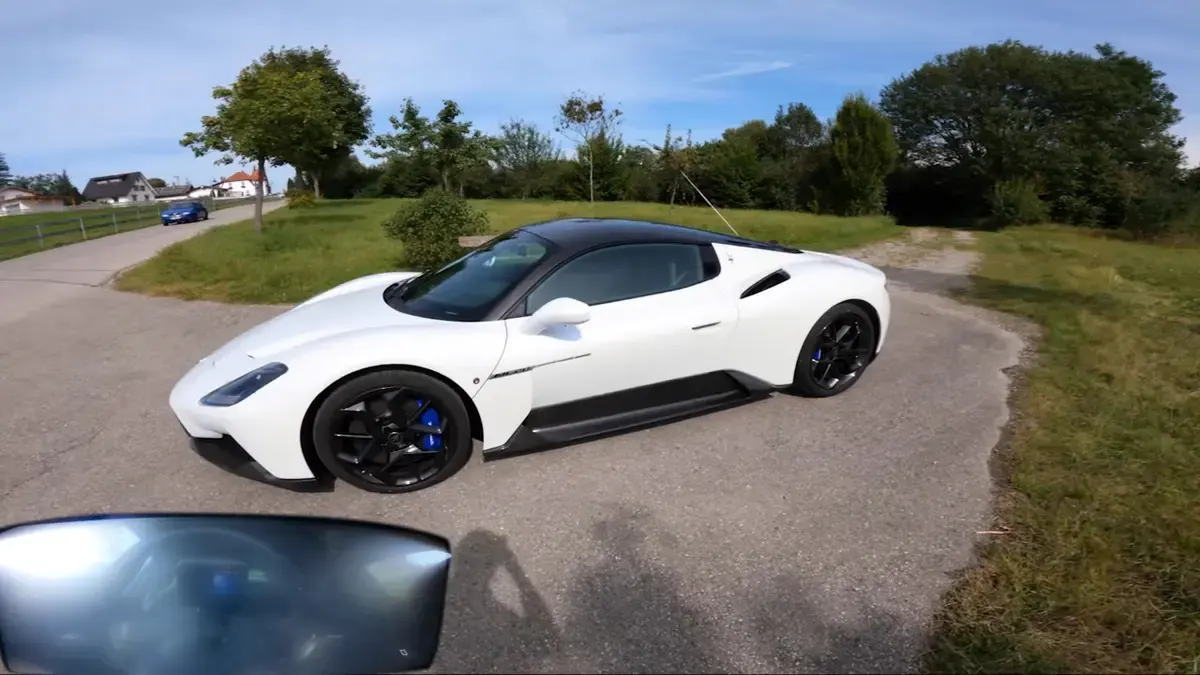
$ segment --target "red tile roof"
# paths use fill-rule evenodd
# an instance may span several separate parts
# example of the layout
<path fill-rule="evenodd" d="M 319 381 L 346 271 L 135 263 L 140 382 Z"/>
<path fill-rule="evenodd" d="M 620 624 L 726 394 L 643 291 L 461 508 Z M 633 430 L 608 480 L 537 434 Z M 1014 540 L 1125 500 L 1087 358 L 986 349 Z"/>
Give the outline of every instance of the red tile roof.
<path fill-rule="evenodd" d="M 221 181 L 223 182 L 249 181 L 255 182 L 260 180 L 259 175 L 257 170 L 255 170 L 249 174 L 243 171 L 239 171 Z"/>

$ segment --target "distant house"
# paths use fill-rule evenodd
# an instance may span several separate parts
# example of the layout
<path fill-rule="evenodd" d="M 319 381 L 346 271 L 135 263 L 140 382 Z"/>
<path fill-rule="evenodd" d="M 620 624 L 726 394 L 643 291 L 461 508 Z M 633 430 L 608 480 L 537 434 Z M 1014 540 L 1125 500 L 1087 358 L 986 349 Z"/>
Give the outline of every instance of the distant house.
<path fill-rule="evenodd" d="M 187 199 L 195 188 L 190 184 L 182 184 L 180 185 L 166 185 L 155 189 L 156 199 L 161 200 L 168 200 Z"/>
<path fill-rule="evenodd" d="M 41 195 L 32 191 L 12 186 L 0 187 L 0 216 L 6 215 L 39 212 L 60 211 L 66 209 L 66 200 L 60 197 Z"/>
<path fill-rule="evenodd" d="M 228 196 L 239 197 L 248 197 L 256 195 L 255 183 L 260 180 L 259 174 L 257 170 L 250 173 L 239 171 L 232 175 L 223 179 L 215 187 L 226 192 Z M 263 193 L 267 195 L 270 191 L 269 179 L 264 177 Z"/>
<path fill-rule="evenodd" d="M 155 190 L 141 172 L 132 172 L 91 178 L 82 192 L 82 196 L 85 201 L 116 204 L 149 201 L 153 201 L 157 194 Z"/>
<path fill-rule="evenodd" d="M 187 194 L 187 198 L 220 197 L 229 196 L 226 191 L 214 184 L 209 186 L 193 187 Z"/>

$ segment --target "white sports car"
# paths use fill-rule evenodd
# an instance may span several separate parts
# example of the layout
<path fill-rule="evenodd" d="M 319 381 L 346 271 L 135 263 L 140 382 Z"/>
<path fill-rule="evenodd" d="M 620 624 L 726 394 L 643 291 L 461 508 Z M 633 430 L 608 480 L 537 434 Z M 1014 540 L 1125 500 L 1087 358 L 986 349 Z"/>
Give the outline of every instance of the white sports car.
<path fill-rule="evenodd" d="M 761 399 L 782 388 L 817 398 L 839 394 L 855 384 L 881 349 L 889 325 L 890 299 L 882 271 L 852 259 L 673 225 L 628 220 L 566 219 L 526 226 L 497 237 L 444 268 L 425 274 L 398 272 L 370 275 L 339 285 L 246 332 L 200 361 L 171 392 L 170 405 L 202 457 L 242 476 L 298 490 L 329 490 L 337 478 L 366 490 L 391 494 L 433 486 L 462 469 L 478 440 L 485 459 L 559 446 Z"/>

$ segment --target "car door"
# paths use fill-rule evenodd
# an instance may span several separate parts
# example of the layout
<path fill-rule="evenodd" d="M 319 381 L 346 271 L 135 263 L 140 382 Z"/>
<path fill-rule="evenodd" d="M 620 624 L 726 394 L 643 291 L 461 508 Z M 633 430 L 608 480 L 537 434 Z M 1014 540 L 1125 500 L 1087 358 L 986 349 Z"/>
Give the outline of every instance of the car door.
<path fill-rule="evenodd" d="M 736 322 L 736 303 L 717 287 L 720 264 L 710 244 L 640 243 L 610 246 L 583 253 L 555 270 L 529 293 L 518 317 L 508 319 L 508 342 L 496 372 L 531 369 L 533 405 L 535 409 L 720 370 L 721 353 Z M 590 305 L 590 320 L 575 326 L 554 326 L 535 335 L 524 329 L 530 315 L 547 302 L 565 296 Z"/>

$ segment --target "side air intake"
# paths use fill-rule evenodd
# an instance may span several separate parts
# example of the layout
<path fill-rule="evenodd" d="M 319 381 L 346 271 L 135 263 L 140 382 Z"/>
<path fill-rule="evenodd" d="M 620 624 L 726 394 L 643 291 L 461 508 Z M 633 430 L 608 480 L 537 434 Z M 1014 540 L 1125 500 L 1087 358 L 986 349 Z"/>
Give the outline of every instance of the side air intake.
<path fill-rule="evenodd" d="M 744 299 L 770 289 L 787 281 L 790 279 L 790 275 L 784 270 L 778 270 L 768 275 L 750 286 L 741 294 L 740 298 Z"/>

